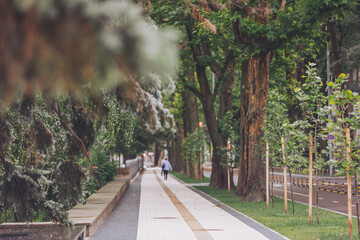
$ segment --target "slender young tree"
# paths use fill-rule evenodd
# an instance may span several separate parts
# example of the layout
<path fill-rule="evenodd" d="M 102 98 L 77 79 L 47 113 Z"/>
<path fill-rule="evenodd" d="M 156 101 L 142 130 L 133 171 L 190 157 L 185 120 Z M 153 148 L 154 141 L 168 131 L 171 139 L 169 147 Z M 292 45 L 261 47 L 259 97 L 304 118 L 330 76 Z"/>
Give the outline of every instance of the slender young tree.
<path fill-rule="evenodd" d="M 334 106 L 331 111 L 335 113 L 337 117 L 336 121 L 328 121 L 328 132 L 335 136 L 335 141 L 337 148 L 335 151 L 336 161 L 331 162 L 337 167 L 339 174 L 347 174 L 348 207 L 349 238 L 353 237 L 352 236 L 352 183 L 351 179 L 359 175 L 359 161 L 360 157 L 358 144 L 359 138 L 358 136 L 354 136 L 354 134 L 350 134 L 351 131 L 355 131 L 360 128 L 360 108 L 359 103 L 360 97 L 358 93 L 353 92 L 350 90 L 346 90 L 344 85 L 347 81 L 348 76 L 344 74 L 340 74 L 338 79 L 334 82 L 331 82 L 327 85 L 333 89 L 332 93 L 328 98 L 330 104 Z M 359 218 L 358 205 L 357 210 L 358 226 L 359 224 Z M 357 199 L 357 191 L 355 188 L 355 195 Z M 354 180 L 357 184 L 358 179 Z"/>
<path fill-rule="evenodd" d="M 323 94 L 322 89 L 322 82 L 320 78 L 317 74 L 315 67 L 314 69 L 315 64 L 310 63 L 308 67 L 306 80 L 301 89 L 295 89 L 298 99 L 303 110 L 304 118 L 306 124 L 302 125 L 306 127 L 305 130 L 308 134 L 312 136 L 312 152 L 314 155 L 315 182 L 316 190 L 317 222 L 319 225 L 319 214 L 318 209 L 319 205 L 319 201 L 318 190 L 319 192 L 318 179 L 319 171 L 323 169 L 325 164 L 324 155 L 323 151 L 319 151 L 320 142 L 324 135 L 326 121 L 328 114 L 326 103 L 326 99 Z M 313 187 L 309 185 L 309 191 L 312 191 Z M 311 199 L 308 200 L 311 202 Z"/>

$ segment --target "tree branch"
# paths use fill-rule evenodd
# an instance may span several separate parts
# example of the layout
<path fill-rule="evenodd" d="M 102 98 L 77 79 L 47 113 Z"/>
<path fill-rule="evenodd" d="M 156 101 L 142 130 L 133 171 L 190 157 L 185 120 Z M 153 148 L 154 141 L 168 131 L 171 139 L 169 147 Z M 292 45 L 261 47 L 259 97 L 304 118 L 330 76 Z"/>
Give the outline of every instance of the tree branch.
<path fill-rule="evenodd" d="M 0 136 L 0 158 L 3 164 L 5 171 L 7 170 L 6 165 L 5 155 L 4 155 L 2 143 L 2 139 Z"/>
<path fill-rule="evenodd" d="M 184 77 L 181 77 L 181 81 L 186 89 L 187 89 L 194 94 L 197 98 L 201 99 L 201 94 L 198 90 L 198 89 L 195 88 L 184 79 Z"/>
<path fill-rule="evenodd" d="M 91 176 L 94 177 L 93 168 L 93 164 L 89 153 L 84 143 L 81 138 L 76 135 L 64 121 L 60 111 L 60 107 L 58 101 L 56 101 L 57 105 L 56 106 L 52 104 L 52 107 L 54 111 L 57 115 L 59 119 L 62 126 L 77 140 L 80 145 L 80 146 L 90 163 L 90 168 Z"/>
<path fill-rule="evenodd" d="M 286 4 L 286 0 L 281 0 L 281 3 L 279 9 L 280 11 L 284 11 L 285 9 Z"/>
<path fill-rule="evenodd" d="M 189 41 L 189 45 L 191 49 L 191 51 L 193 55 L 194 62 L 196 63 L 197 67 L 201 65 L 200 61 L 198 57 L 199 56 L 201 56 L 201 50 L 199 47 L 195 47 L 193 43 L 192 34 L 191 30 L 188 25 L 187 27 L 186 25 L 186 30 Z M 185 84 L 185 87 L 195 94 L 201 101 L 203 99 L 201 98 L 206 96 L 201 96 L 203 95 L 202 94 L 194 88 L 188 84 Z M 205 85 L 203 89 L 201 90 L 205 91 L 211 95 L 211 93 L 208 85 Z M 184 81 L 184 78 L 181 79 Z M 199 77 L 198 80 L 199 82 Z M 186 83 L 185 81 L 184 83 Z M 197 71 L 198 73 L 198 70 Z"/>
<path fill-rule="evenodd" d="M 12 127 L 18 131 L 20 135 L 23 139 L 25 147 L 25 150 L 27 158 L 27 162 L 30 163 L 30 159 L 29 152 L 28 152 L 30 148 L 29 142 L 24 136 L 21 132 L 21 131 L 18 126 L 17 126 L 8 119 L 5 120 L 12 126 Z"/>
<path fill-rule="evenodd" d="M 240 119 L 241 113 L 241 108 L 239 108 L 233 115 L 233 120 L 235 121 L 239 119 Z"/>
<path fill-rule="evenodd" d="M 213 92 L 214 98 L 217 95 L 220 88 L 224 80 L 227 76 L 227 74 L 226 72 L 229 66 L 233 60 L 234 58 L 233 51 L 231 50 L 229 51 L 228 51 L 226 59 L 223 67 L 220 72 L 218 80 L 215 86 L 214 93 Z"/>
<path fill-rule="evenodd" d="M 226 5 L 224 4 L 219 3 L 213 0 L 208 0 L 207 3 L 208 1 L 208 5 L 211 10 L 215 12 L 220 12 L 226 10 Z"/>
<path fill-rule="evenodd" d="M 202 48 L 205 53 L 209 59 L 209 66 L 212 71 L 213 72 L 214 72 L 217 78 L 219 78 L 221 73 L 221 68 L 217 61 L 215 59 L 212 55 L 210 49 L 210 47 L 208 43 L 203 43 L 202 46 Z"/>

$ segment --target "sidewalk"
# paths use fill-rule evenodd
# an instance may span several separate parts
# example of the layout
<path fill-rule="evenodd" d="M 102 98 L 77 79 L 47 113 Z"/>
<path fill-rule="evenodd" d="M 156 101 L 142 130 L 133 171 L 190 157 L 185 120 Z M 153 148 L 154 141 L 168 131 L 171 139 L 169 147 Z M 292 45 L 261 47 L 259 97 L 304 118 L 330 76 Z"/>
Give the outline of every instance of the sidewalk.
<path fill-rule="evenodd" d="M 97 229 L 91 240 L 103 239 L 150 240 L 191 240 L 195 239 L 214 240 L 243 240 L 287 239 L 282 236 L 227 206 L 222 204 L 203 193 L 192 187 L 184 184 L 169 175 L 168 180 L 164 180 L 160 173 L 160 168 L 148 169 L 132 183 L 124 196 L 104 224 Z"/>
<path fill-rule="evenodd" d="M 213 201 L 209 201 L 194 191 L 177 181 L 171 177 L 164 181 L 160 176 L 160 170 L 156 171 L 148 171 L 143 176 L 141 196 L 138 235 L 138 239 L 209 239 L 224 239 L 228 240 L 233 239 L 286 239 L 278 234 L 247 217 L 237 212 L 238 216 L 229 214 L 232 209 L 228 207 L 228 212 L 221 208 Z"/>

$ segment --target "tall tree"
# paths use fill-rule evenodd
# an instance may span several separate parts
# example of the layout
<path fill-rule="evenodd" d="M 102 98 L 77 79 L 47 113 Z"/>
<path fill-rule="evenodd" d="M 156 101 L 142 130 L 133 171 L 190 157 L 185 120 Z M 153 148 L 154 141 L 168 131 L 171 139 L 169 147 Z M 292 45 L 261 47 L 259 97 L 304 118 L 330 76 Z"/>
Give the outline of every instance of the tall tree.
<path fill-rule="evenodd" d="M 272 51 L 281 47 L 299 34 L 310 30 L 327 17 L 335 12 L 340 13 L 346 9 L 354 6 L 355 1 L 315 1 L 294 1 L 287 3 L 287 0 L 275 1 L 262 0 L 245 2 L 237 0 L 233 0 L 231 6 L 233 15 L 235 18 L 233 25 L 236 42 L 243 50 L 246 55 L 242 63 L 241 111 L 240 124 L 240 132 L 242 140 L 240 146 L 241 150 L 239 178 L 237 190 L 237 194 L 247 201 L 265 199 L 264 191 L 265 187 L 263 158 L 258 147 L 263 134 L 261 130 L 264 120 L 266 105 L 266 101 L 269 85 L 269 70 L 271 59 Z"/>
<path fill-rule="evenodd" d="M 197 98 L 191 91 L 186 88 L 182 92 L 182 99 L 184 104 L 183 111 L 184 133 L 185 138 L 190 135 L 195 131 L 198 126 L 199 119 L 198 114 L 198 109 Z M 183 80 L 188 82 L 191 84 L 195 84 L 195 72 L 193 68 L 192 60 L 189 64 L 185 62 L 188 66 L 185 70 L 184 75 L 180 77 L 188 78 Z M 186 172 L 189 167 L 189 172 L 192 177 L 194 177 L 194 169 L 192 168 L 192 164 L 188 164 L 190 156 L 185 154 L 185 161 L 187 161 L 184 166 L 186 170 Z M 190 59 L 193 58 L 189 55 Z"/>
<path fill-rule="evenodd" d="M 232 98 L 232 91 L 234 83 L 235 55 L 231 46 L 233 46 L 233 38 L 229 35 L 231 28 L 227 13 L 216 10 L 212 11 L 211 6 L 206 1 L 202 1 L 197 5 L 189 1 L 177 2 L 170 4 L 166 1 L 158 1 L 153 3 L 152 17 L 158 22 L 177 25 L 186 37 L 181 41 L 182 51 L 187 51 L 194 63 L 187 67 L 194 69 L 195 77 L 196 82 L 192 82 L 192 75 L 189 79 L 181 78 L 183 85 L 192 92 L 200 101 L 213 147 L 212 169 L 210 186 L 221 188 L 227 188 L 227 174 L 225 162 L 221 155 L 221 149 L 227 145 L 227 137 L 220 131 L 219 122 L 231 108 Z M 223 26 L 221 30 L 216 28 L 206 17 L 210 17 L 213 12 L 214 18 L 218 18 L 219 24 Z M 211 85 L 212 72 L 214 75 L 215 84 Z M 174 7 L 181 11 L 174 14 Z M 216 4 L 215 8 L 222 6 Z M 218 97 L 219 104 L 216 103 Z M 203 9 L 207 12 L 202 13 Z"/>
<path fill-rule="evenodd" d="M 262 0 L 246 1 L 234 0 L 223 3 L 211 0 L 195 2 L 186 0 L 171 4 L 161 1 L 154 2 L 152 15 L 157 22 L 178 26 L 186 34 L 188 43 L 194 60 L 199 90 L 196 85 L 185 83 L 186 87 L 191 90 L 200 99 L 213 145 L 214 151 L 211 186 L 225 187 L 225 173 L 220 160 L 219 148 L 226 145 L 226 140 L 219 130 L 218 122 L 224 112 L 228 112 L 233 82 L 233 73 L 237 63 L 241 63 L 242 78 L 241 89 L 240 133 L 241 139 L 240 175 L 237 192 L 245 200 L 259 200 L 265 197 L 263 193 L 264 185 L 263 177 L 264 168 L 260 151 L 256 150 L 262 136 L 261 127 L 263 125 L 267 94 L 269 87 L 269 69 L 273 50 L 283 47 L 285 43 L 289 41 L 301 33 L 305 33 L 317 26 L 318 23 L 334 13 L 341 14 L 345 9 L 353 7 L 355 1 L 347 0 L 340 2 L 334 0 L 330 1 L 325 0 L 316 2 L 308 0 L 287 2 L 286 0 L 276 1 Z M 208 77 L 211 70 L 217 76 L 214 91 L 210 86 Z M 220 104 L 220 108 L 216 113 L 214 104 L 217 95 L 224 104 Z"/>

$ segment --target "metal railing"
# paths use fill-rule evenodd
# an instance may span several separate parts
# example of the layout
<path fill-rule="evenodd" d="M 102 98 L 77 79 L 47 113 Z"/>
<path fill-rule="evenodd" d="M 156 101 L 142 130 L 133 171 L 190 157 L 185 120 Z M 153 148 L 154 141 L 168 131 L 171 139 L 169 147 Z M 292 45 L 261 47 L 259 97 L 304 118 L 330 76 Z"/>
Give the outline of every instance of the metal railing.
<path fill-rule="evenodd" d="M 129 160 L 126 160 L 126 168 L 127 166 L 130 170 L 131 178 L 134 178 L 137 173 L 143 169 L 143 158 L 139 157 L 138 158 Z"/>

